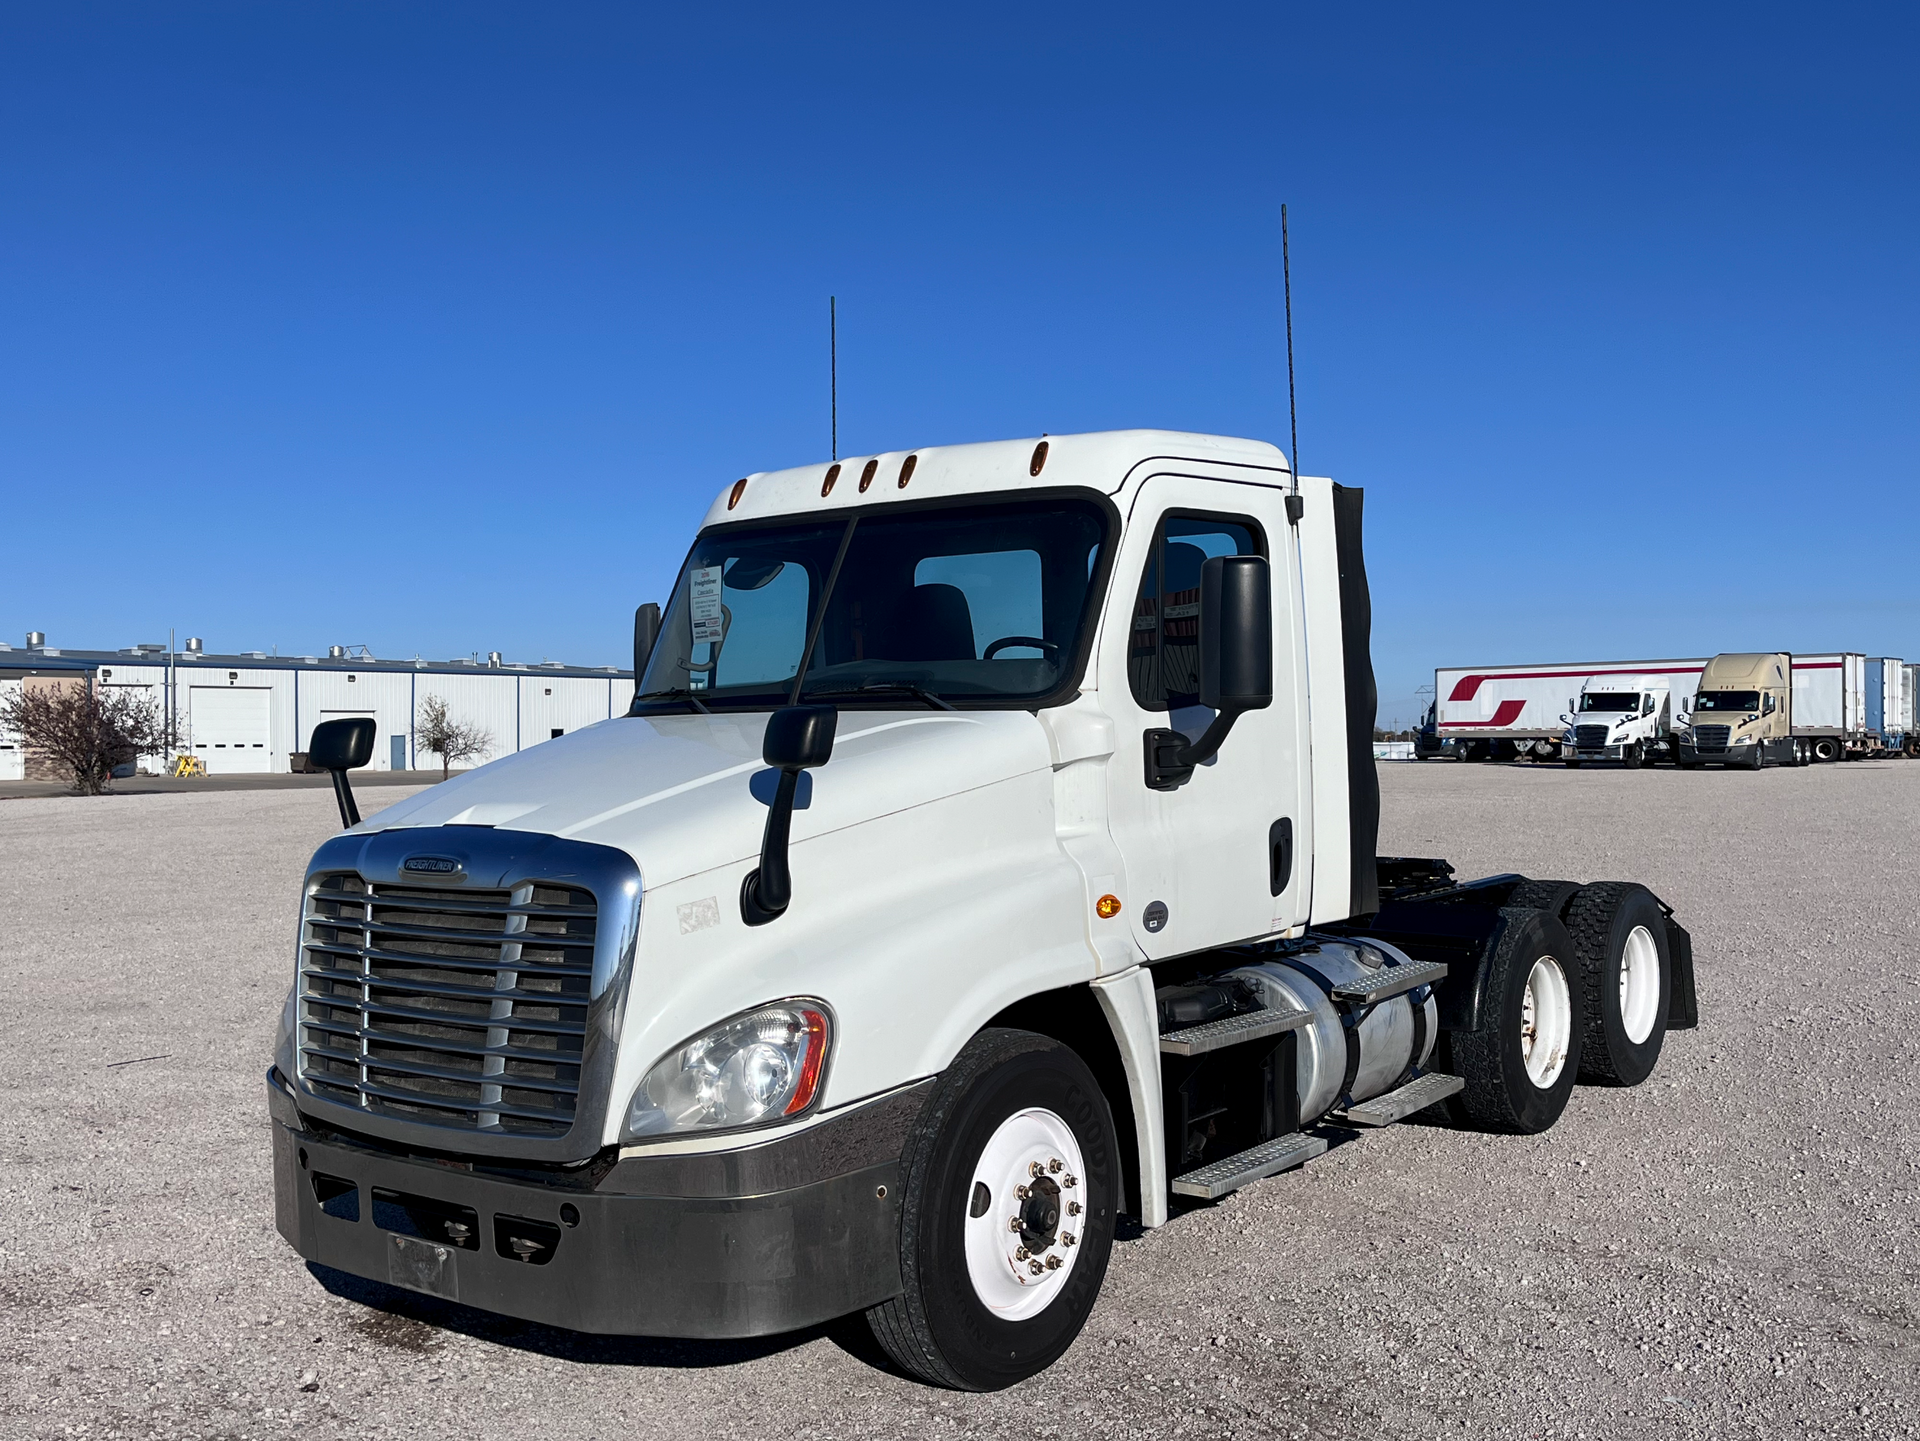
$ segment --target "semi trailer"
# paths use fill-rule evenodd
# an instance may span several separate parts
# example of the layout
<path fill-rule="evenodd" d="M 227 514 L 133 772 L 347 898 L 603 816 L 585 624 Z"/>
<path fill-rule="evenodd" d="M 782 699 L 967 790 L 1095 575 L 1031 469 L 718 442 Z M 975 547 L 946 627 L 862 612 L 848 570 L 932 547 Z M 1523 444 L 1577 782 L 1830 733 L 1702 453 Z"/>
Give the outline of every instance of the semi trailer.
<path fill-rule="evenodd" d="M 1914 748 L 1915 700 L 1911 677 L 1912 668 L 1897 658 L 1867 659 L 1865 667 L 1866 728 L 1874 754 L 1900 756 Z"/>
<path fill-rule="evenodd" d="M 1589 661 L 1522 665 L 1439 668 L 1436 672 L 1431 755 L 1449 740 L 1460 759 L 1561 759 L 1569 727 L 1565 713 L 1578 708 L 1577 696 L 1587 690 L 1604 691 L 1610 684 L 1623 690 L 1644 680 L 1666 685 L 1669 718 L 1689 708 L 1699 674 L 1708 661 L 1704 658 L 1632 661 Z"/>
<path fill-rule="evenodd" d="M 1636 883 L 1456 877 L 1443 859 L 1377 857 L 1379 794 L 1370 748 L 1375 703 L 1360 491 L 1293 474 L 1283 453 L 1259 441 L 1138 430 L 935 448 L 753 474 L 724 487 L 707 513 L 665 607 L 635 616 L 636 688 L 627 713 L 443 783 L 361 821 L 347 776 L 374 743 L 363 719 L 321 726 L 310 753 L 332 775 L 346 830 L 320 845 L 302 883 L 289 991 L 267 1080 L 278 1231 L 310 1262 L 490 1311 L 587 1332 L 703 1338 L 756 1336 L 857 1316 L 901 1369 L 934 1385 L 990 1390 L 1038 1373 L 1072 1344 L 1099 1293 L 1121 1214 L 1147 1227 L 1322 1155 L 1332 1140 L 1440 1108 L 1456 1125 L 1524 1135 L 1553 1126 L 1577 1080 L 1631 1086 L 1653 1071 L 1668 1030 L 1696 1023 L 1690 936 L 1667 905 Z"/>

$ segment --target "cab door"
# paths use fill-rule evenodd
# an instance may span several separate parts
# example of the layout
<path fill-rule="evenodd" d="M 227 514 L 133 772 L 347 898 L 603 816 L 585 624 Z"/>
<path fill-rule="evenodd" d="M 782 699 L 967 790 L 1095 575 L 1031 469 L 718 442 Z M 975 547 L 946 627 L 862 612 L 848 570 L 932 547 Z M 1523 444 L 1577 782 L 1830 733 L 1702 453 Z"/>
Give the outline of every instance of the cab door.
<path fill-rule="evenodd" d="M 1279 487 L 1160 475 L 1141 485 L 1131 510 L 1103 630 L 1100 705 L 1114 718 L 1116 750 L 1108 766 L 1109 829 L 1126 865 L 1123 909 L 1137 943 L 1151 960 L 1275 934 L 1304 919 L 1310 876 L 1301 851 L 1310 832 L 1302 807 L 1295 607 L 1299 591 L 1293 540 Z M 1146 784 L 1146 732 L 1166 727 L 1197 740 L 1215 714 L 1200 704 L 1200 566 L 1213 555 L 1255 554 L 1269 560 L 1274 615 L 1274 703 L 1240 717 L 1217 754 L 1174 791 L 1155 790 Z"/>

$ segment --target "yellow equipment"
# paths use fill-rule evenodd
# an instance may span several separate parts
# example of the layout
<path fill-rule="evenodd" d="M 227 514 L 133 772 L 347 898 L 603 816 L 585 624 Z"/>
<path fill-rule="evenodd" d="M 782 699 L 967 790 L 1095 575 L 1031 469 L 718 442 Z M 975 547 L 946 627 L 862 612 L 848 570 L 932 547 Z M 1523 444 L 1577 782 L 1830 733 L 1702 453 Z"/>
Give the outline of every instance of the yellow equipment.
<path fill-rule="evenodd" d="M 195 777 L 205 777 L 206 771 L 203 762 L 198 756 L 190 754 L 180 754 L 176 759 L 171 774 L 175 778 Z"/>

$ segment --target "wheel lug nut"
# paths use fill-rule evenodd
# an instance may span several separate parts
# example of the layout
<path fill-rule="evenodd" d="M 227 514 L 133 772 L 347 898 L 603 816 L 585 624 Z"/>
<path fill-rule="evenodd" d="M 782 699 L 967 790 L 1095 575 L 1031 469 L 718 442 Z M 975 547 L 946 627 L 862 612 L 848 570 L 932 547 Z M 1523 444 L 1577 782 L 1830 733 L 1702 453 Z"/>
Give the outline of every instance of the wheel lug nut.
<path fill-rule="evenodd" d="M 1031 1253 L 1026 1246 L 1022 1245 L 1016 1249 L 1015 1256 L 1016 1260 L 1025 1260 L 1029 1258 Z"/>
<path fill-rule="evenodd" d="M 1016 1199 L 1023 1201 L 1029 1198 L 1029 1191 L 1028 1187 L 1024 1185 L 1016 1186 L 1015 1193 Z"/>
<path fill-rule="evenodd" d="M 1057 1158 L 1052 1158 L 1048 1164 L 1048 1172 L 1057 1174 L 1063 1170 L 1063 1163 Z"/>
<path fill-rule="evenodd" d="M 1031 1261 L 1029 1265 L 1030 1274 L 1034 1276 L 1039 1276 L 1043 1274 L 1044 1269 L 1041 1263 L 1037 1261 Z"/>
<path fill-rule="evenodd" d="M 1076 1244 L 1076 1239 L 1072 1233 L 1063 1231 L 1059 1236 L 1060 1244 L 1064 1247 L 1070 1247 Z"/>
<path fill-rule="evenodd" d="M 1040 1176 L 1044 1173 L 1044 1169 L 1040 1163 L 1036 1161 L 1029 1164 L 1029 1173 L 1030 1177 L 1036 1178 Z"/>
<path fill-rule="evenodd" d="M 1076 1201 L 1069 1201 L 1067 1204 L 1067 1213 L 1071 1216 L 1078 1216 L 1082 1209 L 1080 1204 Z"/>
<path fill-rule="evenodd" d="M 1051 1270 L 1056 1270 L 1060 1268 L 1063 1263 L 1060 1257 L 1056 1256 L 1049 1256 L 1046 1261 L 1046 1269 Z"/>
<path fill-rule="evenodd" d="M 1009 1219 L 1009 1230 L 1016 1233 L 1024 1230 L 1024 1224 L 1021 1218 L 1017 1215 Z"/>
<path fill-rule="evenodd" d="M 1071 1189 L 1077 1185 L 1077 1178 L 1071 1175 L 1066 1175 L 1061 1182 L 1061 1186 L 1066 1189 Z"/>

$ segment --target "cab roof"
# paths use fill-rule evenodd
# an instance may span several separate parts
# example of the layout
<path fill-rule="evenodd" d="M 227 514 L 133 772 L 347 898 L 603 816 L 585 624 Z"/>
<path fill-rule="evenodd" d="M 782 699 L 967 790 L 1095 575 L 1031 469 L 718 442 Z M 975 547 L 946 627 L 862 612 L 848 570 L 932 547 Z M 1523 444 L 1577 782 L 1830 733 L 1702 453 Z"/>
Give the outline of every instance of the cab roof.
<path fill-rule="evenodd" d="M 771 516 L 984 493 L 1077 486 L 1115 494 L 1142 462 L 1161 459 L 1189 460 L 1268 473 L 1273 484 L 1285 484 L 1291 473 L 1287 458 L 1277 447 L 1264 441 L 1165 430 L 1137 429 L 938 446 L 865 455 L 749 475 L 722 488 L 708 512 L 702 526 Z"/>

